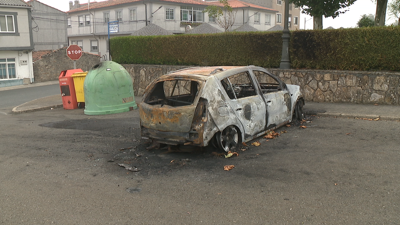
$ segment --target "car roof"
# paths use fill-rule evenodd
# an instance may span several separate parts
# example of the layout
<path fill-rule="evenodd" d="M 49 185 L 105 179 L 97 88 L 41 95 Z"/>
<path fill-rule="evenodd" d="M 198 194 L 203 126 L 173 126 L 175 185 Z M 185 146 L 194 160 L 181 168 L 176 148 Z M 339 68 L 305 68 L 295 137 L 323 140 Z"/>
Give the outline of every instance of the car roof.
<path fill-rule="evenodd" d="M 249 66 L 222 66 L 200 67 L 196 67 L 184 68 L 180 70 L 172 71 L 158 78 L 157 80 L 165 80 L 176 79 L 176 78 L 180 79 L 184 78 L 188 79 L 203 80 L 207 80 L 213 77 L 217 77 L 220 79 L 233 74 L 248 70 L 257 69 L 263 69 L 263 68 L 251 65 Z"/>
<path fill-rule="evenodd" d="M 168 73 L 167 75 L 189 75 L 204 76 L 208 77 L 210 76 L 214 76 L 223 72 L 229 71 L 237 69 L 244 69 L 248 67 L 246 66 L 215 66 L 211 67 L 196 67 L 186 68 Z"/>

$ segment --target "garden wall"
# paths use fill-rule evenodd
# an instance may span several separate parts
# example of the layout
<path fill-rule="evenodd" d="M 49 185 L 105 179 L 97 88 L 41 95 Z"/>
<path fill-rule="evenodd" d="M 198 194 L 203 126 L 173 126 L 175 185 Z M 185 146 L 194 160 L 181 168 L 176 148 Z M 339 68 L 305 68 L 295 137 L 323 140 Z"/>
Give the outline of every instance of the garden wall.
<path fill-rule="evenodd" d="M 69 59 L 66 54 L 66 47 L 53 51 L 41 56 L 38 60 L 34 61 L 33 67 L 34 73 L 34 81 L 36 82 L 53 81 L 58 80 L 59 74 L 60 76 L 61 71 L 72 69 L 74 68 L 74 64 L 73 60 Z M 98 55 L 83 52 L 81 58 L 76 61 L 76 68 L 80 68 L 84 71 L 89 71 L 92 67 L 100 62 L 100 56 Z"/>

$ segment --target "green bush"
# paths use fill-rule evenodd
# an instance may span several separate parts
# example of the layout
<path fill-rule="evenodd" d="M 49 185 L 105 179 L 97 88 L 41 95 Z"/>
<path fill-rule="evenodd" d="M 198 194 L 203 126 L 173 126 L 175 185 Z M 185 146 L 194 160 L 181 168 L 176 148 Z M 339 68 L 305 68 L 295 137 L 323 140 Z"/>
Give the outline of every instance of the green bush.
<path fill-rule="evenodd" d="M 141 37 L 133 36 L 111 38 L 111 52 L 113 60 L 122 64 L 158 64 L 181 65 L 255 65 L 266 67 L 279 67 L 281 56 L 280 57 L 282 47 L 281 32 L 270 33 L 260 32 L 252 32 L 246 33 L 233 32 L 229 33 L 200 35 L 149 36 Z"/>
<path fill-rule="evenodd" d="M 370 28 L 362 28 L 314 31 L 300 31 L 292 32 L 290 53 L 291 55 L 291 67 L 296 68 L 346 70 L 400 70 L 400 27 L 372 27 Z"/>
<path fill-rule="evenodd" d="M 154 64 L 211 66 L 216 65 L 255 65 L 270 68 L 278 68 L 281 60 L 282 42 L 282 32 L 231 32 L 219 34 L 193 35 L 156 36 L 139 37 L 133 36 L 111 38 L 111 53 L 114 61 L 123 64 Z M 372 27 L 370 28 L 363 28 L 328 30 L 316 30 L 292 31 L 290 43 L 291 68 L 335 70 L 400 70 L 400 27 Z"/>

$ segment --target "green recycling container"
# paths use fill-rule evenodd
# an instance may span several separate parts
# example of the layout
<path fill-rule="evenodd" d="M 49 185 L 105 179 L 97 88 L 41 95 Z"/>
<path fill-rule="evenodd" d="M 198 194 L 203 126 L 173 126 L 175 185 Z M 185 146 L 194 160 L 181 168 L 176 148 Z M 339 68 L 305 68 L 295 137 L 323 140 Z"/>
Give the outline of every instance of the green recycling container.
<path fill-rule="evenodd" d="M 99 115 L 120 113 L 130 111 L 137 108 L 134 95 L 132 78 L 125 68 L 119 64 L 111 61 L 104 61 L 94 66 L 88 73 L 84 82 L 85 109 L 84 112 L 87 115 Z"/>

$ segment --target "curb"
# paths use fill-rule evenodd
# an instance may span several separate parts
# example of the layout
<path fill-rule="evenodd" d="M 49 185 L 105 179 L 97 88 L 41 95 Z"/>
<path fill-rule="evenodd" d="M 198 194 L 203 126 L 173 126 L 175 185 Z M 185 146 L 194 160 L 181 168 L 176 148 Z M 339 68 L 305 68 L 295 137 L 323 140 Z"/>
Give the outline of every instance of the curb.
<path fill-rule="evenodd" d="M 304 114 L 317 116 L 324 117 L 329 117 L 344 118 L 363 119 L 361 118 L 371 119 L 375 119 L 379 118 L 379 120 L 398 121 L 400 121 L 400 117 L 389 116 L 371 115 L 361 115 L 357 114 L 335 113 L 328 113 L 324 112 L 322 113 L 318 113 L 310 111 L 306 112 Z"/>
<path fill-rule="evenodd" d="M 16 109 L 23 105 L 18 106 L 13 108 L 12 111 L 13 114 L 18 114 L 30 112 L 41 111 L 51 109 L 59 108 L 63 107 L 63 104 L 57 104 L 59 105 L 47 106 L 34 108 L 22 110 L 20 110 Z"/>

